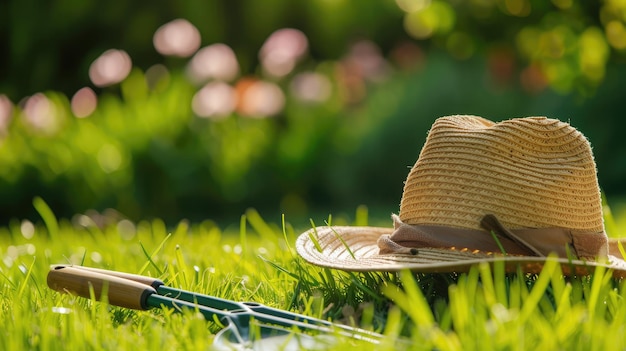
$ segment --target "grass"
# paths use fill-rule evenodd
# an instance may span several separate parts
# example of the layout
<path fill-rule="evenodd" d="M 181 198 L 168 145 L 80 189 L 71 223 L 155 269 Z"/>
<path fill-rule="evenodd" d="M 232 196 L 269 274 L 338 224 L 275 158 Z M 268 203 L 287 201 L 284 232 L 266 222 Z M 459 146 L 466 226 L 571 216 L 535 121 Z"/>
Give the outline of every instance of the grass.
<path fill-rule="evenodd" d="M 564 278 L 558 265 L 548 263 L 539 275 L 506 274 L 501 266 L 477 266 L 467 274 L 349 273 L 313 267 L 298 258 L 292 245 L 300 231 L 284 220 L 268 223 L 254 210 L 248 210 L 237 225 L 221 228 L 209 220 L 198 223 L 181 222 L 169 230 L 160 219 L 135 223 L 123 222 L 99 228 L 86 217 L 78 217 L 76 221 L 58 220 L 41 200 L 34 203 L 44 220 L 32 228 L 28 222 L 14 222 L 0 230 L 0 350 L 204 350 L 212 348 L 212 340 L 221 327 L 192 312 L 180 314 L 167 310 L 134 311 L 52 291 L 45 284 L 50 264 L 71 263 L 160 277 L 170 286 L 240 301 L 254 301 L 270 306 L 377 330 L 393 338 L 400 336 L 411 341 L 401 347 L 422 350 L 524 350 L 528 349 L 609 350 L 626 348 L 626 291 L 623 284 L 601 268 L 591 277 Z M 387 343 L 382 345 L 357 345 L 361 349 L 396 349 L 398 345 Z M 343 340 L 333 348 L 355 347 L 353 340 Z M 332 217 L 333 224 L 349 224 L 346 218 Z M 358 222 L 365 225 L 367 218 L 359 208 Z"/>

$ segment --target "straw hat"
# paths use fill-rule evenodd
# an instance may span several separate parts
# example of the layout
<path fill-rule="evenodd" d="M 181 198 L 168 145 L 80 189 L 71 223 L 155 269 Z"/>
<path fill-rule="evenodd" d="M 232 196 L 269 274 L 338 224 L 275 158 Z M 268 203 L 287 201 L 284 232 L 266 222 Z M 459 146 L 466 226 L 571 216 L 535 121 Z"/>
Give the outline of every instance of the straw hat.
<path fill-rule="evenodd" d="M 431 129 L 417 161 L 411 170 L 405 183 L 398 216 L 393 215 L 394 228 L 338 226 L 313 228 L 300 235 L 296 243 L 297 252 L 307 261 L 316 265 L 349 271 L 394 271 L 409 269 L 418 272 L 462 272 L 478 262 L 504 261 L 508 271 L 520 268 L 526 272 L 539 272 L 548 255 L 557 254 L 566 274 L 589 274 L 597 265 L 612 268 L 616 276 L 626 276 L 626 264 L 619 252 L 616 240 L 609 240 L 604 230 L 601 198 L 593 156 L 589 142 L 581 133 L 567 123 L 544 117 L 517 118 L 497 123 L 475 116 L 450 116 L 437 119 Z"/>

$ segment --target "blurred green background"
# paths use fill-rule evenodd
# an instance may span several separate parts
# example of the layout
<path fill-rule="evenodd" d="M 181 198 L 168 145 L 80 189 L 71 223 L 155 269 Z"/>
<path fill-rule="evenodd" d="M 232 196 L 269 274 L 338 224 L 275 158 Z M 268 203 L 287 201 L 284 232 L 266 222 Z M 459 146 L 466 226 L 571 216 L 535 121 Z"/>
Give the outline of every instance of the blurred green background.
<path fill-rule="evenodd" d="M 453 114 L 474 114 L 496 120 L 540 114 L 570 122 L 585 134 L 593 145 L 601 186 L 610 200 L 620 198 L 626 191 L 626 144 L 622 128 L 626 69 L 626 1 L 541 0 L 305 0 L 191 0 L 185 1 L 5 0 L 0 9 L 0 225 L 14 218 L 34 218 L 33 198 L 40 195 L 59 216 L 69 217 L 78 213 L 102 213 L 110 207 L 131 219 L 158 217 L 170 222 L 182 219 L 235 218 L 252 206 L 276 220 L 281 212 L 289 219 L 353 210 L 362 203 L 383 216 L 397 212 L 405 177 L 416 159 L 431 123 L 438 117 Z"/>

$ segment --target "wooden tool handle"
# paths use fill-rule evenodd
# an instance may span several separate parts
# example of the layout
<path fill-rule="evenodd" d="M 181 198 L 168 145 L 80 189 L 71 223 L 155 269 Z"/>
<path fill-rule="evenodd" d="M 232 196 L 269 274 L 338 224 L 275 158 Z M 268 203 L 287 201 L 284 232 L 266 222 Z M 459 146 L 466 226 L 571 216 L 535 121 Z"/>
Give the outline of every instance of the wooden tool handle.
<path fill-rule="evenodd" d="M 53 266 L 49 272 L 47 278 L 47 283 L 50 288 L 62 292 L 69 293 L 73 293 L 81 297 L 90 298 L 90 287 L 93 287 L 96 300 L 101 300 L 103 288 L 106 286 L 108 300 L 110 304 L 122 307 L 134 309 L 145 310 L 150 308 L 147 304 L 147 300 L 150 295 L 156 293 L 155 289 L 148 285 L 114 276 L 77 268 L 70 266 Z"/>
<path fill-rule="evenodd" d="M 59 267 L 70 267 L 83 270 L 114 276 L 141 283 L 147 285 L 151 286 L 156 289 L 160 286 L 164 284 L 164 282 L 158 279 L 141 275 L 129 273 L 108 270 L 102 269 L 83 266 L 71 265 L 55 265 L 50 268 L 55 269 Z"/>

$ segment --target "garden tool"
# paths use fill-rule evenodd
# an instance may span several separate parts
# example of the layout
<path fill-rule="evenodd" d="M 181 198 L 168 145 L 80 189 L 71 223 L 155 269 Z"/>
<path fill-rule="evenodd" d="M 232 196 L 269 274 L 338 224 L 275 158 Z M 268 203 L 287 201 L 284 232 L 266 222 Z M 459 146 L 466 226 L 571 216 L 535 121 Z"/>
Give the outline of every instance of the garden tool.
<path fill-rule="evenodd" d="M 201 313 L 208 320 L 217 322 L 226 326 L 215 336 L 214 345 L 220 349 L 249 350 L 269 350 L 274 349 L 289 350 L 327 348 L 337 341 L 339 335 L 377 344 L 382 342 L 383 336 L 377 333 L 273 308 L 252 302 L 238 302 L 169 287 L 160 280 L 149 277 L 127 273 L 80 266 L 64 265 L 54 265 L 48 273 L 47 282 L 52 289 L 88 298 L 94 297 L 99 300 L 104 297 L 111 305 L 140 310 L 168 307 L 180 312 L 187 309 Z"/>

